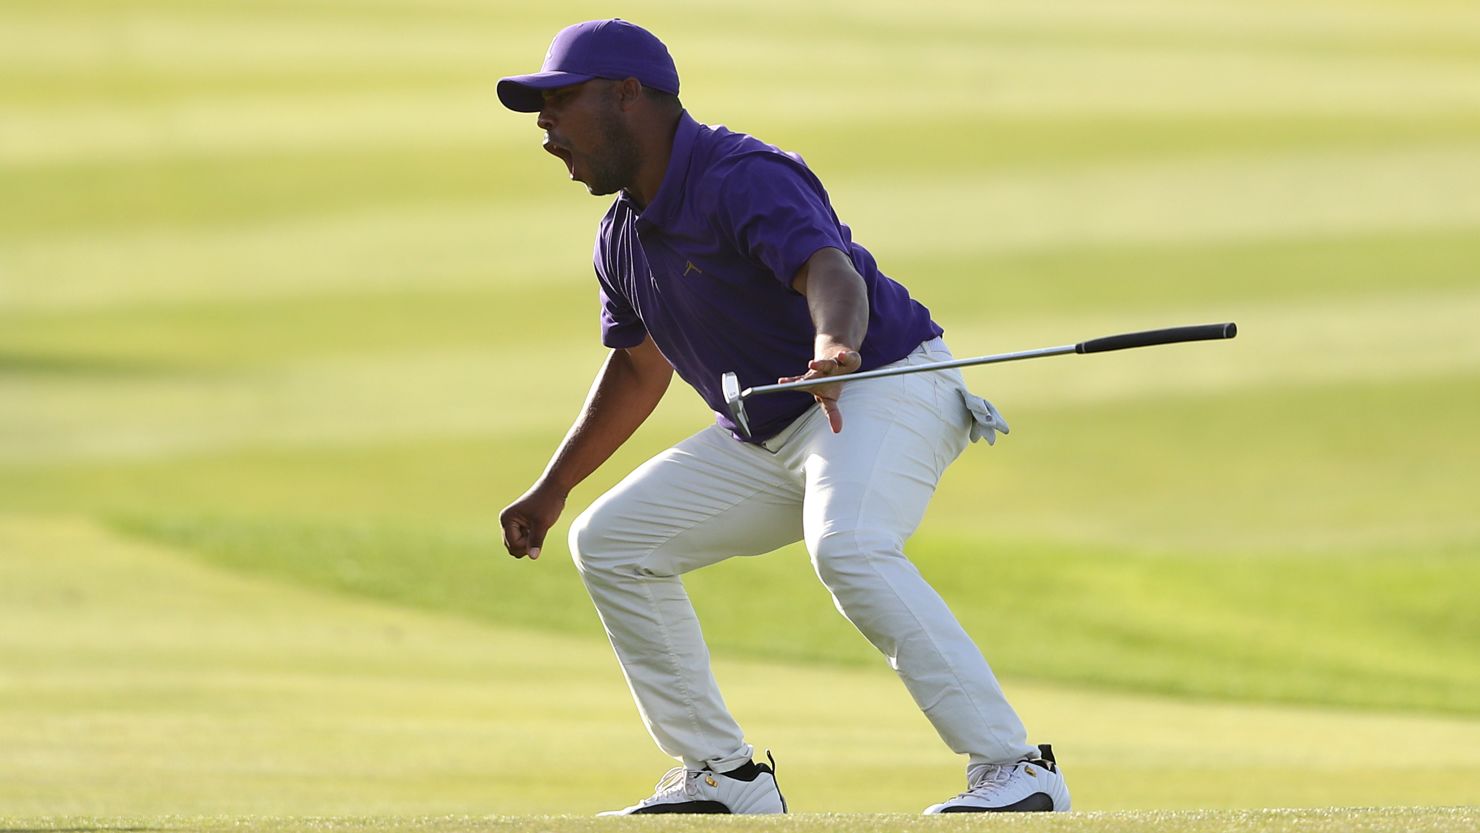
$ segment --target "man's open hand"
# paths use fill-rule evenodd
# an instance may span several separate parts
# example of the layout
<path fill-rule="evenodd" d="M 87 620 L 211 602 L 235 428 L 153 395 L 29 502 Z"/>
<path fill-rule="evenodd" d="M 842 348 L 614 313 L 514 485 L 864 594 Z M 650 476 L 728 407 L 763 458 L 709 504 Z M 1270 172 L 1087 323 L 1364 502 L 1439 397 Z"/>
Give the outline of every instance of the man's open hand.
<path fill-rule="evenodd" d="M 778 379 L 779 383 L 836 377 L 857 371 L 862 363 L 860 352 L 849 347 L 831 346 L 818 351 L 820 356 L 808 362 L 808 371 L 803 375 Z M 841 384 L 824 384 L 814 388 L 808 388 L 826 415 L 833 434 L 842 431 L 842 415 L 838 405 Z"/>

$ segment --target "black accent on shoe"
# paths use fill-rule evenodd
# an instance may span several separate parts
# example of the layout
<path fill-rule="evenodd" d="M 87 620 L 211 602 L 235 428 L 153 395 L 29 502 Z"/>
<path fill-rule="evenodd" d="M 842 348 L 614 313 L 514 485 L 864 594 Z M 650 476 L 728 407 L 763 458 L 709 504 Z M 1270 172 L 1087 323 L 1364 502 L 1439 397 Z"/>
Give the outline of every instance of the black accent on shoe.
<path fill-rule="evenodd" d="M 1040 758 L 1033 762 L 1052 772 L 1057 772 L 1056 761 L 1050 744 L 1039 744 L 1038 749 L 1040 753 Z"/>
<path fill-rule="evenodd" d="M 722 803 L 715 801 L 693 801 L 687 802 L 653 804 L 634 810 L 629 814 L 731 814 L 731 810 Z"/>
<path fill-rule="evenodd" d="M 754 781 L 757 776 L 767 770 L 763 765 L 759 765 L 752 761 L 748 761 L 746 764 L 731 770 L 720 773 L 725 776 L 734 779 L 747 782 Z"/>
<path fill-rule="evenodd" d="M 766 749 L 766 756 L 769 762 L 769 768 L 765 765 L 756 765 L 765 771 L 769 772 L 772 776 L 777 788 L 778 796 L 781 801 L 783 814 L 790 812 L 786 800 L 779 788 L 779 781 L 775 777 L 776 765 L 770 749 Z"/>
<path fill-rule="evenodd" d="M 992 808 L 957 805 L 944 808 L 940 813 L 977 813 L 1000 812 L 1050 812 L 1054 810 L 1053 799 L 1046 793 L 1038 792 L 1010 805 Z"/>

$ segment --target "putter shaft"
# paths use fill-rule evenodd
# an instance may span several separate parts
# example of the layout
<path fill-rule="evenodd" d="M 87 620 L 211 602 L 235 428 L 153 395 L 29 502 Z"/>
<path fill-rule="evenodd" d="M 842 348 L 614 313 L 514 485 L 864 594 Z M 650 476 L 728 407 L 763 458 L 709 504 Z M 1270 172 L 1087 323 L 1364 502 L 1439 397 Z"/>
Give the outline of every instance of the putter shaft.
<path fill-rule="evenodd" d="M 1230 339 L 1237 335 L 1237 326 L 1231 322 L 1195 325 L 1128 333 L 1087 340 L 1076 344 L 922 364 L 887 367 L 836 377 L 836 383 L 850 382 L 890 376 L 1028 359 L 1072 353 L 1085 354 L 1192 341 Z M 749 396 L 813 387 L 833 383 L 828 377 L 756 386 L 740 389 L 736 372 L 728 372 L 721 375 L 721 387 L 727 408 L 740 433 L 748 439 L 751 435 L 744 404 Z"/>
<path fill-rule="evenodd" d="M 912 373 L 943 370 L 954 368 L 1035 358 L 1076 352 L 1076 344 L 1053 347 L 915 365 L 906 365 L 882 368 L 869 371 L 847 374 L 836 378 L 836 382 L 847 382 Z M 740 392 L 741 397 L 817 386 L 829 383 L 825 378 L 749 387 Z"/>

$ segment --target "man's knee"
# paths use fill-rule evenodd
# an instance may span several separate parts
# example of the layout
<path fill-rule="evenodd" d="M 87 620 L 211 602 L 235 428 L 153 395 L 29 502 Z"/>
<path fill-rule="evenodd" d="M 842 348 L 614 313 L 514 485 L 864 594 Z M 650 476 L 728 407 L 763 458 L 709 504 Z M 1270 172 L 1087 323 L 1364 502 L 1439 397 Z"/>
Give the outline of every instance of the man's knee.
<path fill-rule="evenodd" d="M 807 542 L 814 568 L 824 584 L 836 594 L 841 591 L 873 587 L 877 582 L 879 574 L 878 559 L 903 559 L 902 542 L 898 536 L 883 530 L 850 529 L 825 532 Z"/>
<path fill-rule="evenodd" d="M 568 542 L 573 561 L 579 573 L 588 580 L 624 573 L 642 573 L 638 566 L 649 552 L 633 538 L 630 528 L 625 529 L 621 511 L 605 501 L 599 500 L 578 516 L 572 523 L 569 531 Z"/>
<path fill-rule="evenodd" d="M 603 520 L 597 506 L 593 505 L 578 515 L 570 527 L 568 537 L 569 550 L 577 570 L 583 575 L 602 568 L 603 563 L 602 554 L 612 550 L 607 542 Z"/>

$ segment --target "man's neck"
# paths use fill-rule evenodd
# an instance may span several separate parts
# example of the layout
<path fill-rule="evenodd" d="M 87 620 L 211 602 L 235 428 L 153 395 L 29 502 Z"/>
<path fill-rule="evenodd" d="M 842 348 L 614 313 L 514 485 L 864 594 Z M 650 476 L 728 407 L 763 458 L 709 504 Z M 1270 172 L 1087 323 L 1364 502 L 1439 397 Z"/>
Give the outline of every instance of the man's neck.
<path fill-rule="evenodd" d="M 638 139 L 643 145 L 642 160 L 634 182 L 624 189 L 629 199 L 640 209 L 645 209 L 655 199 L 662 185 L 672 153 L 680 113 L 664 120 Z"/>

